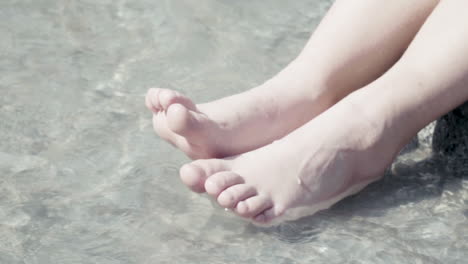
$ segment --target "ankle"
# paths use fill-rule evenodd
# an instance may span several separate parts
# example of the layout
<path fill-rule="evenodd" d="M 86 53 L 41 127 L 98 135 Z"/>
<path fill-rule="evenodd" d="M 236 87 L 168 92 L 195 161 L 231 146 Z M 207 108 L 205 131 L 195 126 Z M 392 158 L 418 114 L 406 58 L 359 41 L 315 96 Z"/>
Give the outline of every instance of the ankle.
<path fill-rule="evenodd" d="M 393 87 L 378 87 L 381 89 L 375 89 L 371 86 L 367 86 L 353 93 L 346 98 L 349 104 L 353 105 L 353 109 L 358 112 L 361 119 L 366 125 L 365 125 L 370 132 L 369 145 L 373 145 L 380 149 L 391 150 L 396 153 L 407 144 L 412 137 L 419 131 L 419 120 L 415 120 L 413 112 L 402 103 L 404 94 L 396 92 L 388 92 Z"/>
<path fill-rule="evenodd" d="M 355 92 L 346 97 L 332 108 L 341 113 L 343 126 L 342 127 L 346 132 L 346 138 L 348 153 L 347 159 L 354 165 L 350 172 L 353 176 L 354 181 L 359 182 L 366 180 L 373 179 L 382 175 L 384 169 L 389 166 L 401 147 L 399 135 L 396 135 L 389 126 L 393 121 L 388 122 L 386 113 L 381 113 L 368 102 L 374 98 L 364 93 L 360 93 Z"/>
<path fill-rule="evenodd" d="M 282 70 L 263 85 L 268 89 L 275 88 L 279 89 L 288 94 L 294 94 L 303 99 L 307 99 L 311 102 L 317 103 L 319 101 L 327 101 L 332 102 L 335 97 L 330 94 L 331 90 L 327 82 L 327 75 L 323 73 L 319 66 L 312 61 L 307 61 L 297 58 L 291 62 Z"/>

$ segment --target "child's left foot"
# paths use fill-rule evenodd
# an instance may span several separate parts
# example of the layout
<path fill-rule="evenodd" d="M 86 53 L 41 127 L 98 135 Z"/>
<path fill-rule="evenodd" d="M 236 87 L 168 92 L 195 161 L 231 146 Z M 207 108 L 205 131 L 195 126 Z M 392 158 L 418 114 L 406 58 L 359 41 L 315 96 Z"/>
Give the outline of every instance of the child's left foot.
<path fill-rule="evenodd" d="M 195 161 L 182 167 L 180 172 L 183 182 L 195 191 L 199 191 L 203 185 L 207 193 L 214 197 L 221 206 L 232 210 L 239 215 L 258 223 L 270 223 L 282 220 L 292 220 L 328 207 L 345 197 L 357 192 L 379 177 L 397 153 L 401 144 L 384 133 L 384 129 L 370 118 L 355 113 L 361 109 L 345 99 L 329 110 L 282 139 L 264 147 L 229 159 L 211 159 Z M 350 112 L 361 118 L 350 117 Z"/>

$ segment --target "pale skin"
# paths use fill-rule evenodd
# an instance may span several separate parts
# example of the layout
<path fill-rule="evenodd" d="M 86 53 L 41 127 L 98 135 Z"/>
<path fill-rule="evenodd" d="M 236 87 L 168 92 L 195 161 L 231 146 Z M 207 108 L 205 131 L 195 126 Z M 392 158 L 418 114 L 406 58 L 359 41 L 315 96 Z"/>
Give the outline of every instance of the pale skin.
<path fill-rule="evenodd" d="M 153 123 L 157 133 L 196 160 L 183 166 L 180 171 L 182 181 L 195 192 L 208 192 L 223 208 L 228 208 L 240 216 L 259 224 L 271 224 L 287 219 L 291 220 L 327 207 L 346 196 L 356 192 L 379 178 L 403 146 L 424 126 L 468 99 L 468 29 L 465 25 L 468 14 L 468 1 L 462 0 L 381 1 L 367 0 L 339 0 L 333 6 L 312 36 L 301 54 L 281 72 L 263 84 L 249 91 L 208 103 L 196 105 L 188 98 L 169 89 L 150 89 L 146 98 L 146 106 L 153 111 Z"/>

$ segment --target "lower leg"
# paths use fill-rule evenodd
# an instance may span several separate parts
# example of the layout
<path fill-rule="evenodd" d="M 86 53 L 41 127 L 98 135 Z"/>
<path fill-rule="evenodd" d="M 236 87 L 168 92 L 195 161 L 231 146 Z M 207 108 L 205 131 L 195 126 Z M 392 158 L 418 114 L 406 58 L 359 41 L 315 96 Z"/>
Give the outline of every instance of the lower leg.
<path fill-rule="evenodd" d="M 394 131 L 402 141 L 400 145 L 405 143 L 414 134 L 430 122 L 460 105 L 468 100 L 468 49 L 466 45 L 468 41 L 468 30 L 464 25 L 468 11 L 468 2 L 461 0 L 445 0 L 440 3 L 423 26 L 399 62 L 381 78 L 362 91 L 362 96 L 375 96 L 374 100 L 367 102 L 369 108 L 373 108 L 376 113 L 387 113 L 388 127 L 394 127 Z"/>
<path fill-rule="evenodd" d="M 363 88 L 351 94 L 318 117 L 307 123 L 276 143 L 231 159 L 197 161 L 197 166 L 203 168 L 200 173 L 211 172 L 200 177 L 208 177 L 205 183 L 205 188 L 209 194 L 215 197 L 222 206 L 231 208 L 243 217 L 262 222 L 274 220 L 286 216 L 292 218 L 299 216 L 305 207 L 310 213 L 328 206 L 340 199 L 358 190 L 379 177 L 398 152 L 411 138 L 419 130 L 430 122 L 468 99 L 468 50 L 465 44 L 468 40 L 468 29 L 463 26 L 468 12 L 468 2 L 461 0 L 447 0 L 441 2 L 429 18 L 399 62 L 382 77 Z M 194 176 L 185 173 L 190 165 L 181 169 L 182 178 Z M 355 115 L 350 118 L 350 112 Z"/>
<path fill-rule="evenodd" d="M 171 91 L 160 92 L 155 90 L 150 91 L 146 103 L 155 113 L 154 124 L 158 134 L 177 146 L 193 158 L 220 157 L 242 153 L 262 146 L 282 137 L 319 114 L 338 101 L 347 94 L 378 77 L 399 58 L 425 19 L 436 5 L 437 0 L 420 0 L 417 5 L 412 1 L 401 0 L 381 2 L 370 0 L 349 1 L 339 0 L 333 6 L 296 60 L 277 75 L 262 85 L 249 91 L 204 104 L 195 105 L 187 98 L 178 99 L 175 93 Z M 172 104 L 180 104 L 175 109 L 168 109 Z"/>
<path fill-rule="evenodd" d="M 328 12 L 298 58 L 305 63 L 313 60 L 318 70 L 322 72 L 322 76 L 326 76 L 327 89 L 332 89 L 337 101 L 353 91 L 366 85 L 376 79 L 386 71 L 398 60 L 412 40 L 426 19 L 440 0 L 410 1 L 401 0 L 391 1 L 356 0 L 358 1 L 338 0 Z"/>

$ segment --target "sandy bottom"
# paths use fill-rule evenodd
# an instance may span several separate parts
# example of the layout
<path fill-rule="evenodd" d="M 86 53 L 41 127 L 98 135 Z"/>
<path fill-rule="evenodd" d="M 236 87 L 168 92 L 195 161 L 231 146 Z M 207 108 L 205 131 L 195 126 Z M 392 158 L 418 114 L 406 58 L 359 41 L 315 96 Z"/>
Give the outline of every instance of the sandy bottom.
<path fill-rule="evenodd" d="M 468 256 L 468 180 L 447 173 L 443 160 L 430 157 L 430 127 L 421 136 L 421 142 L 401 155 L 384 177 L 357 194 L 313 216 L 267 228 L 253 226 L 214 206 L 206 197 L 191 193 L 178 181 L 177 170 L 187 159 L 153 134 L 149 115 L 143 104 L 145 90 L 152 85 L 175 88 L 201 102 L 245 90 L 271 76 L 297 54 L 329 5 L 331 1 L 302 0 L 294 1 L 272 0 L 267 4 L 263 1 L 168 1 L 135 0 L 98 1 L 8 0 L 1 3 L 0 42 L 0 256 L 0 263 L 16 264 L 87 263 L 114 264 L 185 263 L 465 263 Z"/>

